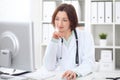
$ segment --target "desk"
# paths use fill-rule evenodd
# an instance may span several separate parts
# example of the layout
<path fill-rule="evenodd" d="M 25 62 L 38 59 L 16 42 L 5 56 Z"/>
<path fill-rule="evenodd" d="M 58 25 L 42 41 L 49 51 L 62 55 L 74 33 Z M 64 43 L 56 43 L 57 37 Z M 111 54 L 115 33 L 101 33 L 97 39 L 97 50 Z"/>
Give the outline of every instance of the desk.
<path fill-rule="evenodd" d="M 42 70 L 37 70 L 39 71 L 31 73 L 24 75 L 15 77 L 11 79 L 0 79 L 1 80 L 62 80 L 61 77 L 63 73 L 61 72 L 51 72 L 44 74 L 43 74 Z M 112 78 L 116 77 L 120 77 L 120 71 L 113 71 L 111 72 L 95 72 L 88 75 L 84 77 L 77 78 L 76 80 L 110 80 L 108 79 L 104 79 L 107 77 L 114 77 Z"/>
<path fill-rule="evenodd" d="M 120 71 L 115 71 L 111 72 L 95 72 L 84 77 L 81 77 L 76 80 L 110 80 L 108 79 L 104 79 L 107 77 L 114 77 L 112 78 L 116 77 L 120 77 Z M 44 79 L 47 80 L 62 80 L 60 79 L 61 75 L 62 74 L 57 74 L 57 75 L 48 79 Z"/>

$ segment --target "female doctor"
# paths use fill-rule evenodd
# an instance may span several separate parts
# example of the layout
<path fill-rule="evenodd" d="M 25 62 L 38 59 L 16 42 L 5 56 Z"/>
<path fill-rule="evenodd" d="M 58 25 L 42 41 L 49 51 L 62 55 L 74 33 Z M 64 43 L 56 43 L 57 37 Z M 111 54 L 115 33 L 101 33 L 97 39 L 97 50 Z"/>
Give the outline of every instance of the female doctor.
<path fill-rule="evenodd" d="M 52 23 L 54 27 L 56 30 L 54 32 L 51 40 L 47 47 L 43 61 L 43 65 L 49 70 L 54 70 L 58 68 L 58 66 L 60 70 L 64 71 L 63 75 L 61 76 L 64 78 L 66 78 L 66 80 L 76 80 L 76 77 L 84 76 L 88 74 L 93 71 L 94 59 L 94 46 L 93 39 L 90 33 L 84 30 L 80 30 L 77 28 L 76 27 L 78 24 L 78 20 L 75 9 L 71 4 L 66 4 L 64 3 L 57 7 L 52 17 Z"/>

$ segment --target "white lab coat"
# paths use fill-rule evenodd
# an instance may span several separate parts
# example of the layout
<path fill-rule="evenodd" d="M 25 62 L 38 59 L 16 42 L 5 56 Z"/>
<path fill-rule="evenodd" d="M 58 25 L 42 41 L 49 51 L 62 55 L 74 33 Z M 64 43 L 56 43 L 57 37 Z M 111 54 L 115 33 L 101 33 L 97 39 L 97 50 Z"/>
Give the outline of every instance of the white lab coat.
<path fill-rule="evenodd" d="M 94 61 L 95 61 L 94 50 L 94 44 L 93 39 L 91 33 L 84 30 L 82 30 L 76 29 L 78 38 L 79 56 L 79 66 L 76 66 L 75 62 L 76 48 L 76 42 L 75 35 L 73 35 L 68 48 L 67 46 L 66 48 L 66 46 L 64 43 L 61 47 L 61 40 L 60 40 L 57 42 L 50 41 L 49 45 L 47 47 L 43 61 L 43 65 L 49 70 L 55 70 L 58 66 L 59 68 L 59 69 L 64 71 L 69 70 L 75 71 L 77 73 L 83 76 L 84 76 L 93 71 Z M 62 59 L 59 58 L 62 57 Z"/>

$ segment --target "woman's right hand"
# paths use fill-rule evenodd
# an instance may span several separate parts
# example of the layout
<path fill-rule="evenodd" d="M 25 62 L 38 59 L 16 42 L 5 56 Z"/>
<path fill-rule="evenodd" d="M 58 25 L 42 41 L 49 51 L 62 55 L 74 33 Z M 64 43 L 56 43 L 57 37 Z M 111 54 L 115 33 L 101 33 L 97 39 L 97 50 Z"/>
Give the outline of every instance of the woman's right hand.
<path fill-rule="evenodd" d="M 63 38 L 62 33 L 56 31 L 54 32 L 52 37 L 56 39 L 62 38 L 62 36 Z"/>

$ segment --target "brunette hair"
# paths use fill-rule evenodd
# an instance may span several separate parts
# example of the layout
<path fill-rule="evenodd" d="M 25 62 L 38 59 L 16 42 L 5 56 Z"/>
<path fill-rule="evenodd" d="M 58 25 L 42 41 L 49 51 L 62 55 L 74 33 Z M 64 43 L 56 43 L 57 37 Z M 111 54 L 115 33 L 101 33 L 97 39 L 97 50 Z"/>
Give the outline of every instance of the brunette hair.
<path fill-rule="evenodd" d="M 55 25 L 55 18 L 58 12 L 61 11 L 65 11 L 67 15 L 69 20 L 70 20 L 70 26 L 71 30 L 73 30 L 77 27 L 78 23 L 78 20 L 75 8 L 74 9 L 73 5 L 64 3 L 60 5 L 59 5 L 54 12 L 52 18 L 52 23 L 54 27 Z"/>

